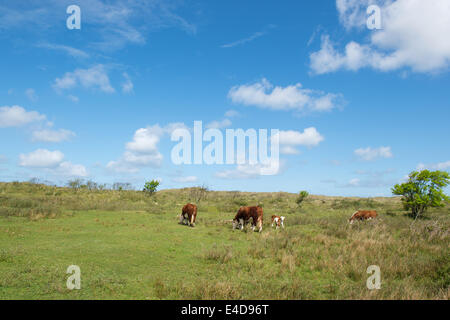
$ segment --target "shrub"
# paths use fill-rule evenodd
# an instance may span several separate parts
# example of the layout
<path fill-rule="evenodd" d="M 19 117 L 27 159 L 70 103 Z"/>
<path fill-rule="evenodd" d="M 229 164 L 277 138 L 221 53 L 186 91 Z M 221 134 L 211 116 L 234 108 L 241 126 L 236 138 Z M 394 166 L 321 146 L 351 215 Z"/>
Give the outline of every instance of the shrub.
<path fill-rule="evenodd" d="M 143 191 L 147 194 L 151 196 L 156 193 L 157 189 L 160 184 L 161 183 L 157 180 L 152 180 L 145 183 Z"/>
<path fill-rule="evenodd" d="M 303 202 L 309 195 L 310 194 L 306 191 L 301 191 L 296 199 L 296 203 L 300 208 Z"/>
<path fill-rule="evenodd" d="M 449 197 L 445 195 L 442 189 L 449 185 L 450 179 L 448 172 L 438 171 L 421 170 L 423 171 L 414 171 L 409 174 L 409 180 L 404 183 L 395 185 L 392 189 L 392 193 L 395 195 L 402 195 L 402 200 L 405 210 L 411 210 L 412 217 L 417 218 L 425 212 L 430 207 L 444 207 L 444 201 L 448 201 Z"/>

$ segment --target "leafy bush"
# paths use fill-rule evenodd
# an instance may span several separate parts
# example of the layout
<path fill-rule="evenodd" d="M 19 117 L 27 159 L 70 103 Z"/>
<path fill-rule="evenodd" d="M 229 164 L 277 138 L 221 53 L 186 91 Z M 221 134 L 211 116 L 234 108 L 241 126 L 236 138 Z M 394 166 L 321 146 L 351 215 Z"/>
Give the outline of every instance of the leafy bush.
<path fill-rule="evenodd" d="M 303 202 L 309 195 L 310 194 L 306 191 L 301 191 L 296 199 L 296 202 L 299 207 L 301 206 Z"/>
<path fill-rule="evenodd" d="M 425 212 L 430 207 L 444 207 L 444 201 L 448 201 L 449 197 L 441 190 L 450 184 L 450 177 L 448 172 L 436 170 L 438 171 L 421 170 L 423 171 L 414 171 L 409 174 L 409 180 L 404 183 L 395 185 L 392 189 L 392 193 L 395 195 L 403 195 L 402 200 L 405 210 L 411 210 L 412 217 L 417 218 Z"/>
<path fill-rule="evenodd" d="M 157 180 L 152 180 L 145 183 L 143 191 L 149 195 L 152 196 L 155 192 L 156 194 L 157 189 L 160 184 L 161 183 Z"/>

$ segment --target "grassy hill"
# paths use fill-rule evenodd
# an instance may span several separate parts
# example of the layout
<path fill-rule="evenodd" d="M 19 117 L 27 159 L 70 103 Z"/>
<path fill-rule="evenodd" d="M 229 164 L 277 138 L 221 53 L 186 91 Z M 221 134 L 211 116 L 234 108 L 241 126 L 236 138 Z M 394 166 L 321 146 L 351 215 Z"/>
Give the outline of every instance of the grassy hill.
<path fill-rule="evenodd" d="M 197 189 L 161 190 L 151 198 L 138 191 L 78 190 L 27 183 L 0 183 L 0 299 L 274 299 L 448 299 L 450 295 L 449 207 L 429 211 L 425 218 L 415 221 L 402 210 L 399 198 L 355 198 L 310 196 L 300 210 L 295 203 L 296 195 L 288 193 L 208 192 L 200 202 L 196 228 L 191 228 L 177 224 L 182 205 L 199 197 Z M 258 204 L 263 206 L 265 218 L 263 233 L 232 230 L 230 221 L 240 206 Z M 376 209 L 379 213 L 379 218 L 349 226 L 347 219 L 357 209 Z M 381 290 L 368 290 L 366 286 L 366 268 L 371 265 L 379 265 L 381 270 Z M 70 291 L 66 287 L 68 265 L 78 265 L 81 269 L 81 290 Z M 270 217 L 273 213 L 286 216 L 284 231 L 270 228 Z"/>

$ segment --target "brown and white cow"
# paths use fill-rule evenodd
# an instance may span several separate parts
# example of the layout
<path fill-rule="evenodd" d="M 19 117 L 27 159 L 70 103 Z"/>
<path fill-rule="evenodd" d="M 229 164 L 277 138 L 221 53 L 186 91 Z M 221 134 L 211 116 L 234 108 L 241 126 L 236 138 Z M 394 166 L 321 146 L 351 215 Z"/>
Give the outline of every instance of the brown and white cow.
<path fill-rule="evenodd" d="M 349 220 L 350 224 L 353 224 L 354 220 L 369 220 L 374 218 L 377 217 L 377 212 L 373 210 L 358 210 L 351 216 Z"/>
<path fill-rule="evenodd" d="M 233 221 L 233 229 L 237 229 L 239 227 L 242 231 L 245 224 L 249 222 L 250 219 L 252 219 L 252 230 L 255 230 L 255 227 L 257 227 L 259 232 L 263 231 L 262 230 L 263 220 L 263 209 L 258 206 L 248 206 L 244 207 L 241 207 L 238 211 Z"/>
<path fill-rule="evenodd" d="M 285 217 L 283 216 L 272 215 L 272 226 L 273 228 L 274 224 L 276 225 L 276 229 L 277 229 L 281 226 L 283 229 L 284 227 L 284 223 Z"/>
<path fill-rule="evenodd" d="M 186 224 L 194 228 L 196 219 L 197 213 L 197 206 L 193 204 L 189 203 L 182 208 L 182 212 L 180 218 L 180 224 Z"/>

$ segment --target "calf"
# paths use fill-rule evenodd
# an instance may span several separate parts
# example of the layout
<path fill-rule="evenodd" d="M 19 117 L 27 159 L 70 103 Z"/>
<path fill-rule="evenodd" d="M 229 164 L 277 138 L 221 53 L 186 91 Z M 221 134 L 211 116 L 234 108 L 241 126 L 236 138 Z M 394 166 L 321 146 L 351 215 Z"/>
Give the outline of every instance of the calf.
<path fill-rule="evenodd" d="M 353 224 L 354 220 L 369 220 L 374 218 L 377 217 L 377 212 L 373 210 L 358 210 L 351 216 L 349 220 L 350 224 Z"/>
<path fill-rule="evenodd" d="M 259 232 L 263 231 L 262 230 L 263 220 L 263 209 L 258 206 L 249 206 L 245 207 L 241 207 L 238 211 L 233 221 L 233 229 L 237 229 L 239 227 L 242 231 L 245 224 L 252 218 L 252 230 L 255 230 L 255 227 L 257 227 Z"/>
<path fill-rule="evenodd" d="M 283 216 L 272 215 L 272 226 L 273 228 L 274 224 L 276 225 L 276 229 L 277 229 L 281 226 L 283 229 L 284 227 L 284 221 L 285 217 Z"/>
<path fill-rule="evenodd" d="M 180 217 L 180 224 L 186 224 L 194 228 L 196 219 L 197 213 L 197 206 L 193 204 L 189 203 L 182 208 L 182 213 Z"/>

